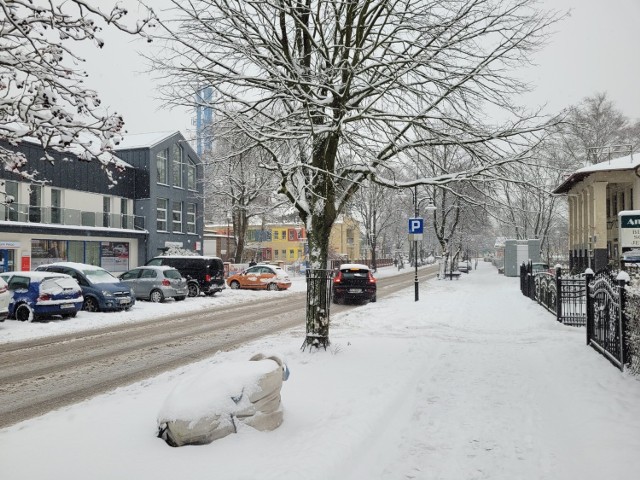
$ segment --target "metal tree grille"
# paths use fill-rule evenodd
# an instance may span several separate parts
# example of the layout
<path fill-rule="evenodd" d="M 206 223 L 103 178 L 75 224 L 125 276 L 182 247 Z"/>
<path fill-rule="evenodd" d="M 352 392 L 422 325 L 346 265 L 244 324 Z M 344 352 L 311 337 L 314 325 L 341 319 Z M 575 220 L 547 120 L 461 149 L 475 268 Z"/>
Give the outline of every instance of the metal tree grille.
<path fill-rule="evenodd" d="M 304 350 L 307 346 L 319 348 L 321 346 L 326 349 L 329 344 L 330 305 L 331 301 L 334 270 L 314 269 L 309 269 L 306 274 L 307 292 L 306 331 L 306 337 L 301 349 Z"/>
<path fill-rule="evenodd" d="M 612 273 L 606 271 L 598 273 L 589 284 L 588 303 L 587 342 L 606 357 L 619 368 L 623 369 L 625 361 L 624 333 L 625 329 L 624 306 L 624 282 L 621 284 L 617 281 Z"/>
<path fill-rule="evenodd" d="M 585 277 L 579 275 L 577 276 L 566 276 L 559 278 L 559 302 L 557 310 L 557 320 L 565 325 L 574 326 L 582 326 L 586 325 L 587 318 L 586 299 L 587 290 Z"/>

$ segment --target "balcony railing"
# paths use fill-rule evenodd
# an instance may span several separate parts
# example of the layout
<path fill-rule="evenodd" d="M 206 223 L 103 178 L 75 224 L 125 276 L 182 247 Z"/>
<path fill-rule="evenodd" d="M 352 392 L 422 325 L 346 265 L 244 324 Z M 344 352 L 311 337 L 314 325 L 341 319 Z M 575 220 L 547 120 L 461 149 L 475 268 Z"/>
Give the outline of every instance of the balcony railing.
<path fill-rule="evenodd" d="M 141 216 L 101 212 L 97 212 L 55 207 L 36 207 L 25 204 L 13 204 L 0 205 L 0 220 L 55 225 L 97 227 L 102 227 L 118 229 L 126 229 L 145 230 L 145 218 Z"/>

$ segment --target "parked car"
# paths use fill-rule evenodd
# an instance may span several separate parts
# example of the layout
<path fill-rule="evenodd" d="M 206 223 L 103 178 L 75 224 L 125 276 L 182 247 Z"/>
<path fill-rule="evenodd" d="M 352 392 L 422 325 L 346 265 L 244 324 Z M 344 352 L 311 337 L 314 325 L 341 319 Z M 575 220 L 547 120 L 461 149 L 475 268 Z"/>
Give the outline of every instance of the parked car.
<path fill-rule="evenodd" d="M 188 296 L 193 297 L 197 296 L 202 292 L 206 295 L 213 295 L 218 292 L 222 291 L 225 287 L 224 273 L 224 265 L 222 259 L 217 257 L 203 256 L 173 256 L 161 256 L 155 257 L 146 263 L 147 266 L 170 266 L 178 270 L 183 277 L 187 279 L 188 287 Z"/>
<path fill-rule="evenodd" d="M 541 262 L 533 262 L 532 265 L 532 272 L 533 274 L 537 273 L 546 272 L 550 272 L 548 264 Z"/>
<path fill-rule="evenodd" d="M 458 263 L 458 271 L 462 272 L 463 273 L 469 273 L 470 269 L 470 262 L 466 261 L 464 261 Z"/>
<path fill-rule="evenodd" d="M 35 271 L 42 271 L 64 273 L 74 278 L 81 287 L 84 298 L 83 309 L 90 312 L 103 311 L 117 311 L 130 309 L 135 303 L 135 297 L 130 287 L 105 269 L 93 265 L 71 262 L 58 262 L 50 264 L 38 266 Z"/>
<path fill-rule="evenodd" d="M 291 285 L 291 281 L 287 273 L 281 267 L 265 264 L 261 264 L 250 267 L 239 273 L 228 277 L 227 282 L 230 288 L 235 289 L 243 288 L 244 289 L 257 289 L 280 290 L 288 289 Z"/>
<path fill-rule="evenodd" d="M 20 272 L 7 272 L 0 275 L 7 285 L 9 290 L 12 294 L 12 298 L 8 308 L 8 318 L 14 318 L 21 321 L 59 316 L 64 318 L 75 317 L 83 305 L 83 299 L 82 290 L 74 279 L 68 275 L 51 272 L 24 271 Z"/>
<path fill-rule="evenodd" d="M 368 266 L 363 264 L 342 264 L 339 268 L 339 270 L 333 279 L 333 302 L 337 304 L 347 301 L 370 302 L 377 302 L 377 282 Z"/>
<path fill-rule="evenodd" d="M 177 301 L 181 301 L 185 299 L 188 294 L 187 280 L 175 268 L 167 266 L 141 266 L 121 274 L 119 278 L 132 289 L 136 299 L 145 299 L 154 302 L 163 302 L 168 298 L 173 298 Z"/>
<path fill-rule="evenodd" d="M 11 291 L 9 291 L 7 283 L 2 279 L 0 277 L 0 322 L 4 321 L 8 315 L 8 308 L 10 303 L 12 299 L 12 295 Z"/>

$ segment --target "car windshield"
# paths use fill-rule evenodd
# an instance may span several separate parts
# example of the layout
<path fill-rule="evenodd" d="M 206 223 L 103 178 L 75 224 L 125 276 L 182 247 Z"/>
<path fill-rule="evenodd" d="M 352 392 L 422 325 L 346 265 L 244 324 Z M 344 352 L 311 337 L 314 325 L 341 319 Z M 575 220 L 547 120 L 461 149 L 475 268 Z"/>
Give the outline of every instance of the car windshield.
<path fill-rule="evenodd" d="M 84 270 L 83 272 L 92 283 L 118 283 L 120 280 L 112 275 L 107 271 L 103 269 L 92 269 L 90 270 Z"/>

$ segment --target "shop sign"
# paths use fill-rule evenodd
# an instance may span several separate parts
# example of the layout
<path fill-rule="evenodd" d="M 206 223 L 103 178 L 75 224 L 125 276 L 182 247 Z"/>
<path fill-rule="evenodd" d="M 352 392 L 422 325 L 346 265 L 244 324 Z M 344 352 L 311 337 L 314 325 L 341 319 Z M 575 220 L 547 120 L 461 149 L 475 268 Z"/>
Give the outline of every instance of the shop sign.
<path fill-rule="evenodd" d="M 619 240 L 621 248 L 640 248 L 640 211 L 627 211 L 619 213 Z"/>
<path fill-rule="evenodd" d="M 0 239 L 0 249 L 15 249 L 20 248 L 21 244 L 20 242 L 16 241 L 1 241 Z"/>

